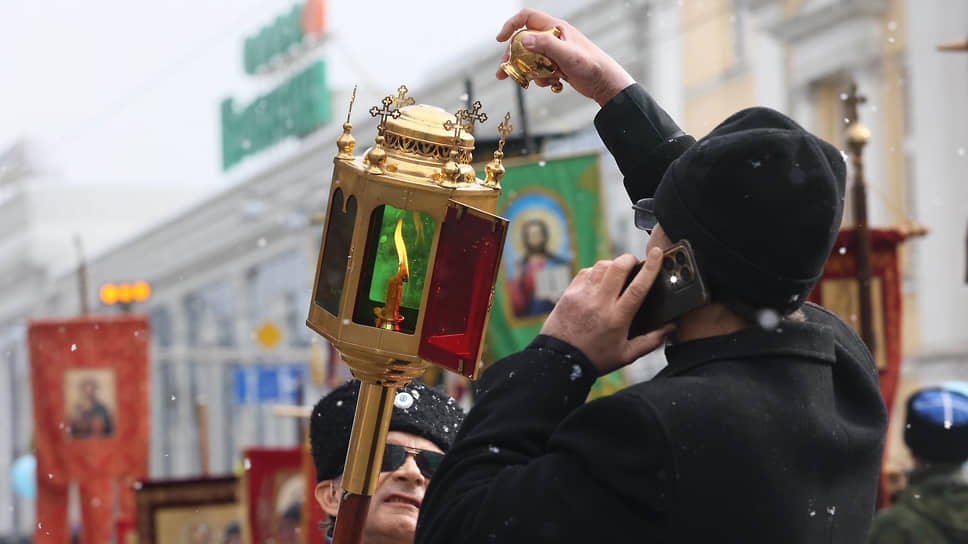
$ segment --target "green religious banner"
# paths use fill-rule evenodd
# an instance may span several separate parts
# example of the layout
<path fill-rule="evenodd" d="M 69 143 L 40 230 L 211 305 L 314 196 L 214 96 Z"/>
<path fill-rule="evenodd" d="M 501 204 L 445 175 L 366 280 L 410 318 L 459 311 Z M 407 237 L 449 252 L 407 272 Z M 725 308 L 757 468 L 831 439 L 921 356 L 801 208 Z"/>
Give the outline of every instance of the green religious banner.
<path fill-rule="evenodd" d="M 599 157 L 596 153 L 556 159 L 510 164 L 501 182 L 503 190 L 498 203 L 498 214 L 510 220 L 507 239 L 486 341 L 486 363 L 490 363 L 525 347 L 538 333 L 546 317 L 578 271 L 591 266 L 598 260 L 612 258 L 599 179 Z M 605 395 L 626 386 L 623 374 L 619 372 L 603 377 L 596 382 L 589 398 Z"/>

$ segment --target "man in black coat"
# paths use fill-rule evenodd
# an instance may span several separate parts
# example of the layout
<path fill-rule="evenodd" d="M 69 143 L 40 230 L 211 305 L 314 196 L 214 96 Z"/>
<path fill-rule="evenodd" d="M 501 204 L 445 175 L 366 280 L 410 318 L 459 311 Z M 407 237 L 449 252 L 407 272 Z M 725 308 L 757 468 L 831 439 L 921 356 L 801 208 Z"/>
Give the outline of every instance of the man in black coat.
<path fill-rule="evenodd" d="M 594 122 L 621 169 L 632 201 L 656 214 L 645 263 L 626 290 L 622 288 L 637 259 L 628 255 L 581 270 L 547 319 L 539 335 L 527 348 L 496 363 L 481 376 L 479 397 L 428 489 L 417 526 L 417 543 L 493 542 L 504 543 L 621 542 L 863 543 L 873 514 L 886 420 L 873 359 L 857 335 L 834 314 L 804 301 L 821 274 L 841 223 L 846 169 L 841 153 L 778 112 L 758 107 L 734 114 L 699 142 L 684 134 L 627 72 L 568 23 L 528 9 L 509 20 L 497 39 L 504 42 L 517 28 L 561 29 L 561 39 L 540 34 L 523 45 L 558 62 L 561 78 L 603 107 Z M 662 250 L 681 238 L 690 240 L 712 296 L 710 302 L 656 331 L 628 340 L 629 323 L 656 278 Z M 659 346 L 668 334 L 672 341 L 665 351 L 670 364 L 653 379 L 585 404 L 594 379 L 623 366 Z M 642 211 L 636 224 L 652 227 Z"/>

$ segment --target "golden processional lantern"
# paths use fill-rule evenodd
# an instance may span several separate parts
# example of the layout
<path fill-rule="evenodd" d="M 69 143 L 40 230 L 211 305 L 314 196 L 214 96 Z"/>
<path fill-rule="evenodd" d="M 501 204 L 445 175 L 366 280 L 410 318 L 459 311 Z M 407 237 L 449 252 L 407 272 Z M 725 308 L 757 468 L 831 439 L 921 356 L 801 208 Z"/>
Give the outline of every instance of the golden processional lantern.
<path fill-rule="evenodd" d="M 349 114 L 338 147 L 307 325 L 332 343 L 354 374 L 362 383 L 342 483 L 345 492 L 336 525 L 335 544 L 358 542 L 370 497 L 375 492 L 396 390 L 421 375 L 431 363 L 473 379 L 477 377 L 482 344 L 507 229 L 507 220 L 494 215 L 504 169 L 501 162 L 504 139 L 511 129 L 509 113 L 499 127 L 501 142 L 486 170 L 485 179 L 478 179 L 471 164 L 474 147 L 473 125 L 487 121 L 479 102 L 453 115 L 433 106 L 416 105 L 404 85 L 369 111 L 381 119 L 374 145 L 361 156 L 355 156 Z"/>

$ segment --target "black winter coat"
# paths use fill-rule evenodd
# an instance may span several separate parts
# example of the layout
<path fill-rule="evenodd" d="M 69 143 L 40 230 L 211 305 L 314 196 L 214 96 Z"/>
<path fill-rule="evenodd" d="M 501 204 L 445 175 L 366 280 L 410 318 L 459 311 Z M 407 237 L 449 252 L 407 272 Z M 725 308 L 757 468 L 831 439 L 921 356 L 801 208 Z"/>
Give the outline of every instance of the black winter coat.
<path fill-rule="evenodd" d="M 555 338 L 538 336 L 529 347 L 494 364 L 479 380 L 480 395 L 429 487 L 421 509 L 416 538 L 417 543 L 603 543 L 607 542 L 742 543 L 863 543 L 872 518 L 887 418 L 872 357 L 857 335 L 841 319 L 816 305 L 805 305 L 806 322 L 785 320 L 772 332 L 755 326 L 727 335 L 681 343 L 665 349 L 669 365 L 653 379 L 591 402 L 584 403 L 595 377 L 583 353 Z M 692 142 L 636 84 L 608 103 L 595 122 L 626 176 L 626 185 L 633 199 L 650 196 L 667 164 Z"/>

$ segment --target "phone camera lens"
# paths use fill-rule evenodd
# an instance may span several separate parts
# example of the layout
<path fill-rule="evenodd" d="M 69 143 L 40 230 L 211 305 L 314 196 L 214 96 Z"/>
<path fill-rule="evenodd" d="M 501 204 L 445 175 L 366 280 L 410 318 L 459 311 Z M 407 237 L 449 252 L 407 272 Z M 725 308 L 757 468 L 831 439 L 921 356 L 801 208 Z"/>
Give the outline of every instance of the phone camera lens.
<path fill-rule="evenodd" d="M 692 278 L 692 274 L 690 268 L 682 268 L 679 273 L 680 278 L 683 283 L 689 282 Z"/>
<path fill-rule="evenodd" d="M 685 264 L 686 260 L 685 256 L 683 252 L 680 251 L 675 253 L 675 259 L 677 264 L 681 265 Z"/>
<path fill-rule="evenodd" d="M 675 264 L 671 258 L 667 257 L 663 259 L 663 268 L 668 271 L 673 269 L 675 265 Z"/>

